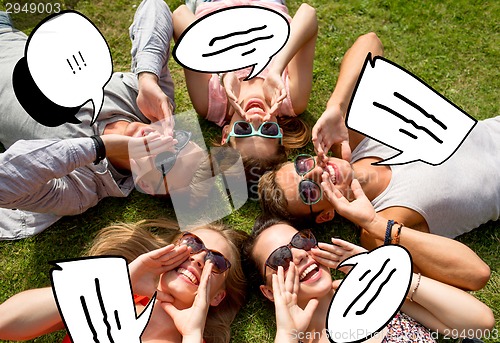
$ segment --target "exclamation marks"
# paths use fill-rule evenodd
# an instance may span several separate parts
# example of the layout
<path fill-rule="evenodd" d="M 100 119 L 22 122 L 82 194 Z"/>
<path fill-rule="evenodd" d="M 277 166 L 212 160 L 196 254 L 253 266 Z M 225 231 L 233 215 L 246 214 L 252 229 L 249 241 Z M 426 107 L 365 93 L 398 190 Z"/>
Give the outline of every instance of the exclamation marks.
<path fill-rule="evenodd" d="M 77 59 L 75 55 L 72 56 L 72 57 L 78 68 L 78 70 L 81 70 L 81 68 L 80 64 Z M 76 72 L 72 65 L 70 60 L 68 59 L 66 59 L 66 60 L 70 67 L 74 75 Z M 81 59 L 81 62 L 83 62 L 83 65 L 86 66 L 87 66 L 82 54 L 79 50 L 78 53 L 78 54 Z"/>

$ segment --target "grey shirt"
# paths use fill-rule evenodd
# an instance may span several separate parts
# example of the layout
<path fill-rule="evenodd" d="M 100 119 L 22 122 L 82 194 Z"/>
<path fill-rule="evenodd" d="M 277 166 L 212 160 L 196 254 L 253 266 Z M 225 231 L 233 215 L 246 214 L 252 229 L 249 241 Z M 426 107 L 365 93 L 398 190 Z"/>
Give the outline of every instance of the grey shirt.
<path fill-rule="evenodd" d="M 471 230 L 490 220 L 498 220 L 500 216 L 500 116 L 482 121 L 479 121 L 460 147 L 448 160 L 436 167 L 419 161 L 402 165 L 391 165 L 392 175 L 391 180 L 387 188 L 371 202 L 377 212 L 390 207 L 407 207 L 421 214 L 427 222 L 431 233 L 453 238 Z M 385 159 L 396 154 L 395 150 L 369 138 L 365 138 L 352 153 L 352 163 L 364 157 L 378 157 Z"/>
<path fill-rule="evenodd" d="M 78 125 L 67 123 L 54 128 L 43 126 L 31 118 L 24 110 L 15 97 L 12 85 L 12 72 L 16 63 L 23 56 L 27 36 L 23 33 L 8 28 L 0 30 L 0 119 L 0 141 L 7 150 L 0 155 L 0 227 L 0 239 L 18 239 L 35 234 L 45 229 L 64 215 L 78 214 L 95 205 L 103 198 L 108 196 L 121 197 L 127 196 L 134 188 L 132 176 L 119 173 L 106 158 L 97 165 L 92 164 L 96 154 L 91 135 L 102 134 L 106 125 L 118 120 L 149 122 L 138 109 L 136 103 L 138 85 L 136 75 L 132 73 L 114 73 L 111 79 L 104 89 L 104 101 L 103 106 L 95 124 L 91 126 L 93 104 L 84 105 L 76 116 L 82 123 Z M 173 32 L 171 17 L 166 17 L 156 24 L 163 26 L 155 32 L 160 32 L 162 37 L 148 37 L 149 29 L 142 30 L 143 25 L 150 28 L 147 15 L 141 14 L 131 27 L 133 61 L 132 66 L 134 72 L 149 71 L 166 80 L 159 84 L 172 100 L 174 94 L 173 85 L 167 66 L 168 56 L 160 63 L 161 68 L 148 68 L 159 64 L 143 49 L 150 49 L 157 39 L 170 41 Z M 160 0 L 145 0 L 138 9 L 153 15 L 157 12 L 165 13 L 166 4 Z"/>

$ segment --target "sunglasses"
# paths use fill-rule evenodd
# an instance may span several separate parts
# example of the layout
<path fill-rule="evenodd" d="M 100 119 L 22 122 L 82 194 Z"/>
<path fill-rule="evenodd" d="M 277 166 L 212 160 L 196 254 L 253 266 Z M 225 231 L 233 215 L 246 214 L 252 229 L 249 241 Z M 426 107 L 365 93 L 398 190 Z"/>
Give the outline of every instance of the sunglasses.
<path fill-rule="evenodd" d="M 165 176 L 173 167 L 181 150 L 186 147 L 189 142 L 191 138 L 191 132 L 180 130 L 174 130 L 173 134 L 173 138 L 177 140 L 177 144 L 174 145 L 174 152 L 170 151 L 166 151 L 158 154 L 155 159 L 155 167 Z"/>
<path fill-rule="evenodd" d="M 191 248 L 191 255 L 197 254 L 203 251 L 206 251 L 205 260 L 203 261 L 209 260 L 213 263 L 212 272 L 219 274 L 223 273 L 231 267 L 231 263 L 225 258 L 223 254 L 215 250 L 209 249 L 205 246 L 202 240 L 197 236 L 189 232 L 183 232 L 182 236 L 177 240 L 176 245 L 185 245 Z"/>
<path fill-rule="evenodd" d="M 279 125 L 275 122 L 265 122 L 261 124 L 257 130 L 250 123 L 243 121 L 236 121 L 233 125 L 232 129 L 227 138 L 228 143 L 231 137 L 241 138 L 253 136 L 260 136 L 266 138 L 278 138 L 280 139 L 279 143 L 282 144 L 282 134 Z"/>
<path fill-rule="evenodd" d="M 266 267 L 268 267 L 276 271 L 280 265 L 285 271 L 288 269 L 289 265 L 293 258 L 291 247 L 304 250 L 309 252 L 313 247 L 317 246 L 317 241 L 311 230 L 307 229 L 298 232 L 293 236 L 289 244 L 279 247 L 272 252 L 267 259 L 265 263 L 264 276 L 266 275 Z"/>
<path fill-rule="evenodd" d="M 294 164 L 295 170 L 298 175 L 302 177 L 302 179 L 299 183 L 298 188 L 299 195 L 303 203 L 310 206 L 311 214 L 312 212 L 312 205 L 318 203 L 322 198 L 322 190 L 319 184 L 313 180 L 304 178 L 304 175 L 315 168 L 316 164 L 314 157 L 308 154 L 300 154 L 294 158 Z"/>

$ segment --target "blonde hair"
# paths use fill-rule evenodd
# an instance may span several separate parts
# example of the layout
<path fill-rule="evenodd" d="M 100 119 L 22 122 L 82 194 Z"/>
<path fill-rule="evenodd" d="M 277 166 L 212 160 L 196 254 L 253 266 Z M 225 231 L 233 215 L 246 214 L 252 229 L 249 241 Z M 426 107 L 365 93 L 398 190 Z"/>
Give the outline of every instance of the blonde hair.
<path fill-rule="evenodd" d="M 174 242 L 181 234 L 176 222 L 171 220 L 161 219 L 157 220 L 144 220 L 134 223 L 122 223 L 107 227 L 99 231 L 88 251 L 87 255 L 116 255 L 123 256 L 129 263 L 140 255 Z M 246 293 L 246 283 L 240 261 L 240 249 L 248 236 L 245 232 L 231 229 L 220 223 L 211 223 L 194 228 L 189 231 L 194 232 L 201 229 L 211 230 L 222 235 L 231 249 L 231 256 L 227 257 L 231 263 L 225 283 L 226 296 L 218 306 L 209 308 L 204 331 L 204 337 L 207 343 L 228 343 L 230 339 L 230 325 L 244 302 Z"/>

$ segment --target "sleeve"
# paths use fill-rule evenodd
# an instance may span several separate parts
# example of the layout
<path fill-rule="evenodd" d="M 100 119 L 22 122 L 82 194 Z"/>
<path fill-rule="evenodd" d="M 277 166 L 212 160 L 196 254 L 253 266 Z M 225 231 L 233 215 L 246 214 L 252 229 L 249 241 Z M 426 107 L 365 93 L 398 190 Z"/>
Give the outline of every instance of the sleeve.
<path fill-rule="evenodd" d="M 167 4 L 162 0 L 143 0 L 139 6 L 134 17 L 134 21 L 130 27 L 129 32 L 132 43 L 132 47 L 131 51 L 132 57 L 132 71 L 136 74 L 143 72 L 149 72 L 153 73 L 160 79 L 162 79 L 162 73 L 166 68 L 168 62 L 170 49 L 170 44 L 173 34 L 173 25 L 171 12 Z"/>
<path fill-rule="evenodd" d="M 227 103 L 228 102 L 226 93 L 223 86 L 220 83 L 219 78 L 217 74 L 213 74 L 209 82 L 208 97 L 208 108 L 207 112 L 206 119 L 213 122 L 219 126 L 223 126 L 225 122 Z"/>
<path fill-rule="evenodd" d="M 90 167 L 84 167 L 95 161 L 96 155 L 94 143 L 90 137 L 61 140 L 22 140 L 17 142 L 0 155 L 0 207 L 60 215 L 69 215 L 78 214 L 95 205 L 99 200 L 99 185 L 100 181 L 96 172 Z"/>

